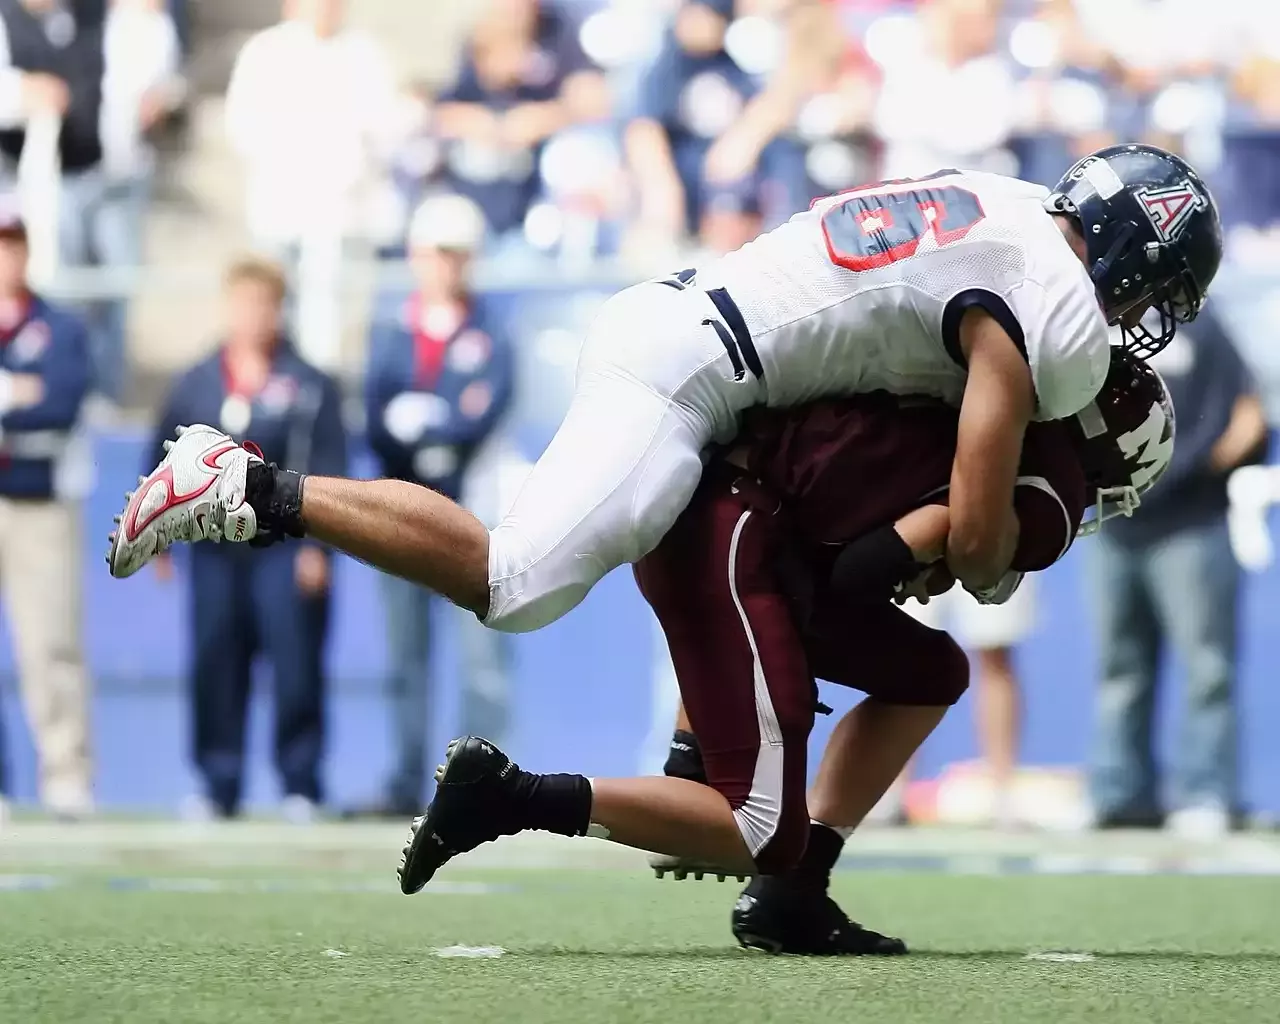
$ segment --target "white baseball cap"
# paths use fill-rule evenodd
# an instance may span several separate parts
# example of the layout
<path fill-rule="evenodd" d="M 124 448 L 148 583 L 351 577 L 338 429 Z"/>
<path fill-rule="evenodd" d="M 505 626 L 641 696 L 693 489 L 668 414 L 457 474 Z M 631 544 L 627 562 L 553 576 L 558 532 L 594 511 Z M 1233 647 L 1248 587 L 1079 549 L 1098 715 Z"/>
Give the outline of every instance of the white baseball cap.
<path fill-rule="evenodd" d="M 413 215 L 409 227 L 408 238 L 409 248 L 437 248 L 475 253 L 482 247 L 486 229 L 485 218 L 479 206 L 470 199 L 460 194 L 436 194 L 424 199 Z"/>

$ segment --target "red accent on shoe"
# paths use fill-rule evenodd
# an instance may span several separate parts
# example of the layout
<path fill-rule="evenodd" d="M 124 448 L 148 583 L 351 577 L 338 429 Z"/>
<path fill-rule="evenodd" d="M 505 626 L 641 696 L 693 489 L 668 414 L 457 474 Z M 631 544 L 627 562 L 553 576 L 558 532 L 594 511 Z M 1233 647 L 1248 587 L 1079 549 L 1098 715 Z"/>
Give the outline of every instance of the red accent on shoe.
<path fill-rule="evenodd" d="M 202 496 L 213 486 L 217 479 L 216 471 L 223 469 L 218 460 L 227 453 L 237 449 L 237 445 L 232 443 L 211 447 L 200 459 L 201 463 L 216 472 L 193 491 L 178 495 L 175 490 L 172 465 L 164 465 L 154 473 L 138 489 L 130 503 L 123 521 L 125 537 L 129 542 L 135 542 L 143 530 L 162 514 L 178 505 Z M 168 497 L 163 505 L 147 516 L 142 522 L 138 523 L 138 512 L 152 487 L 163 482 L 168 492 Z"/>

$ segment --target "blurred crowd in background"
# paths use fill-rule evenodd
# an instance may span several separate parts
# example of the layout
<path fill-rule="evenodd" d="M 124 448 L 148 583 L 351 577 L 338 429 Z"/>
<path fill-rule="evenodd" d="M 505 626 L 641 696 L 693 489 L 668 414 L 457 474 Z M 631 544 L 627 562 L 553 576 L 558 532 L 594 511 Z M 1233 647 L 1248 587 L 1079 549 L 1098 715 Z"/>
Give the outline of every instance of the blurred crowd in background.
<path fill-rule="evenodd" d="M 338 474 L 353 465 L 438 488 L 495 521 L 533 453 L 516 454 L 511 425 L 522 409 L 547 422 L 572 365 L 572 335 L 584 315 L 573 281 L 624 283 L 741 246 L 823 195 L 879 179 L 922 176 L 944 167 L 986 169 L 1051 184 L 1078 155 L 1116 141 L 1149 141 L 1182 152 L 1214 185 L 1228 233 L 1222 295 L 1161 359 L 1180 411 L 1179 462 L 1146 508 L 1091 549 L 1100 653 L 1087 822 L 1219 835 L 1241 819 L 1235 702 L 1239 573 L 1228 522 L 1227 475 L 1260 457 L 1280 398 L 1280 362 L 1260 341 L 1280 306 L 1280 72 L 1280 7 L 1242 0 L 1026 0 L 467 0 L 446 6 L 465 19 L 459 47 L 426 70 L 399 67 L 389 35 L 352 25 L 369 0 L 285 0 L 278 24 L 258 25 L 268 4 L 186 0 L 0 0 L 0 177 L 14 209 L 0 221 L 0 429 L 0 537 L 13 516 L 39 514 L 62 561 L 29 569 L 0 545 L 0 581 L 39 767 L 39 798 L 51 812 L 77 819 L 94 809 L 85 660 L 77 635 L 80 504 L 93 484 L 73 473 L 85 424 L 107 432 L 147 422 L 143 473 L 176 423 L 203 420 L 255 441 L 290 469 Z M 191 593 L 190 756 L 202 788 L 183 805 L 191 818 L 226 817 L 241 812 L 250 667 L 260 655 L 273 667 L 276 759 L 287 818 L 310 821 L 322 804 L 331 553 L 304 542 L 263 557 L 217 547 L 197 551 L 181 574 Z M 987 787 L 980 818 L 1006 825 L 1033 823 L 1036 809 L 1015 796 L 1022 698 L 1013 652 L 1038 625 L 1033 588 L 1002 609 L 943 602 L 924 611 L 973 650 L 980 743 Z M 430 595 L 389 578 L 383 584 L 391 774 L 353 813 L 413 813 L 424 795 L 432 707 Z M 507 640 L 460 615 L 442 621 L 459 635 L 462 731 L 505 739 L 514 655 Z M 143 252 L 174 166 L 232 183 L 242 202 L 218 223 L 255 255 L 224 261 L 211 233 L 169 238 L 166 252 Z M 140 266 L 161 281 L 170 261 L 226 274 L 207 321 L 168 320 L 148 349 L 137 309 Z M 1186 668 L 1184 731 L 1166 800 L 1152 752 L 1154 689 L 1166 643 Z M 216 126 L 230 159 L 192 163 L 211 130 L 195 82 L 226 38 L 237 39 L 218 93 Z M 660 770 L 674 715 L 674 682 L 658 641 L 645 768 Z M 350 280 L 369 281 L 370 306 L 352 345 L 343 331 Z M 491 303 L 492 282 L 557 297 L 549 304 Z M 410 48 L 435 46 L 430 13 L 419 16 Z M 166 368 L 154 395 L 138 384 L 146 365 Z M 36 291 L 52 301 L 33 303 L 20 284 L 27 260 Z M 93 288 L 74 276 L 84 266 L 107 268 Z M 880 816 L 905 821 L 910 803 L 898 798 Z M 230 32 L 240 8 L 255 31 Z"/>

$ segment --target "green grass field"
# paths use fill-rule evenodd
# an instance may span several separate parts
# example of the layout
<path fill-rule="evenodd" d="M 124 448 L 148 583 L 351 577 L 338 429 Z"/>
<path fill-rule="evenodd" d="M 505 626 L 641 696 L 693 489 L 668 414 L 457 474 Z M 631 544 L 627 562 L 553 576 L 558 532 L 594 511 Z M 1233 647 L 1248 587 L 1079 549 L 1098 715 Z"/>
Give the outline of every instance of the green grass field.
<path fill-rule="evenodd" d="M 1280 1020 L 1280 877 L 1167 875 L 988 875 L 848 870 L 838 875 L 838 897 L 866 923 L 906 937 L 914 953 L 901 959 L 824 961 L 744 953 L 735 948 L 726 925 L 738 889 L 730 883 L 655 881 L 627 853 L 593 852 L 567 867 L 558 846 L 513 847 L 512 855 L 458 862 L 442 875 L 440 890 L 407 899 L 394 888 L 398 830 L 326 831 L 319 842 L 280 829 L 158 841 L 118 830 L 105 845 L 48 827 L 30 842 L 0 838 L 0 1021 L 30 1024 L 84 1022 L 354 1022 L 399 1020 L 569 1024 L 573 1022 L 929 1021 L 1034 1022 L 1259 1022 Z M 493 958 L 442 958 L 437 951 L 457 945 L 502 948 Z M 1035 958 L 1046 952 L 1089 954 L 1064 960 Z"/>

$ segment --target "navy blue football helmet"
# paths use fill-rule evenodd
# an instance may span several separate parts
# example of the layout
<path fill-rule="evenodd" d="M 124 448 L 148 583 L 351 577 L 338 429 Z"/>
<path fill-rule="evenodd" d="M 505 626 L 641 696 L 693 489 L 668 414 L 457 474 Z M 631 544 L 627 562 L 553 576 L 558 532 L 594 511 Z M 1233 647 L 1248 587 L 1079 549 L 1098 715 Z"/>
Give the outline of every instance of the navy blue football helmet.
<path fill-rule="evenodd" d="M 1181 158 L 1156 146 L 1132 144 L 1104 148 L 1079 161 L 1064 175 L 1045 204 L 1047 210 L 1077 218 L 1086 244 L 1088 268 L 1109 324 L 1121 326 L 1125 348 L 1144 360 L 1164 348 L 1175 335 L 1177 324 L 1191 321 L 1198 313 L 1222 259 L 1222 236 L 1218 208 L 1202 178 Z"/>

